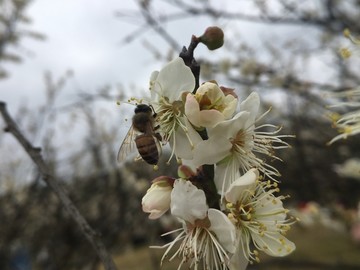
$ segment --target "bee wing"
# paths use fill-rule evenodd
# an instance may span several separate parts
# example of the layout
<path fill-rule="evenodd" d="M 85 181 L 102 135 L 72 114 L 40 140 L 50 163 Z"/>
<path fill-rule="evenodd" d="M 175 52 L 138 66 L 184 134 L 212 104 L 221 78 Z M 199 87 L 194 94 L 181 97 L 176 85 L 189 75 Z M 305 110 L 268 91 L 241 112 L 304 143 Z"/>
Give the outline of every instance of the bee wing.
<path fill-rule="evenodd" d="M 118 162 L 122 162 L 126 160 L 129 155 L 130 154 L 134 152 L 136 148 L 135 138 L 137 135 L 137 133 L 133 127 L 134 126 L 131 126 L 124 139 L 120 147 L 118 152 L 117 159 Z"/>

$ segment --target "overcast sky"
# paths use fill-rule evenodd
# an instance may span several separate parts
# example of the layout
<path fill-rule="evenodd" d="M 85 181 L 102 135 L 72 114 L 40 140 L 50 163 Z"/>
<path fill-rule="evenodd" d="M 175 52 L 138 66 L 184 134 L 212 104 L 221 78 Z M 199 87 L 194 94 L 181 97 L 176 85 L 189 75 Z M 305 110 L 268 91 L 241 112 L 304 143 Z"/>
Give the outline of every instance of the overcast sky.
<path fill-rule="evenodd" d="M 21 64 L 6 64 L 5 67 L 11 76 L 5 80 L 0 81 L 0 99 L 7 102 L 12 111 L 26 98 L 30 104 L 42 101 L 44 85 L 43 80 L 44 71 L 50 71 L 54 78 L 58 78 L 70 69 L 75 73 L 74 79 L 69 81 L 68 92 L 63 94 L 58 102 L 64 102 L 73 96 L 71 92 L 77 89 L 90 92 L 105 85 L 114 86 L 119 83 L 127 86 L 131 83 L 147 88 L 147 81 L 151 71 L 160 67 L 160 63 L 155 61 L 150 53 L 142 46 L 143 41 L 152 42 L 152 34 L 159 45 L 160 52 L 165 44 L 161 44 L 158 38 L 150 31 L 134 42 L 127 45 L 121 44 L 122 38 L 138 27 L 134 19 L 134 25 L 120 20 L 114 15 L 115 11 L 126 10 L 136 10 L 137 6 L 133 0 L 120 1 L 114 0 L 101 1 L 97 0 L 35 0 L 29 7 L 27 14 L 33 20 L 33 24 L 26 27 L 44 34 L 48 38 L 44 41 L 39 41 L 26 38 L 21 41 L 23 61 Z M 208 22 L 200 19 L 190 27 L 179 27 L 174 35 L 180 41 L 188 42 L 193 33 L 202 33 Z M 138 23 L 142 22 L 139 17 Z"/>

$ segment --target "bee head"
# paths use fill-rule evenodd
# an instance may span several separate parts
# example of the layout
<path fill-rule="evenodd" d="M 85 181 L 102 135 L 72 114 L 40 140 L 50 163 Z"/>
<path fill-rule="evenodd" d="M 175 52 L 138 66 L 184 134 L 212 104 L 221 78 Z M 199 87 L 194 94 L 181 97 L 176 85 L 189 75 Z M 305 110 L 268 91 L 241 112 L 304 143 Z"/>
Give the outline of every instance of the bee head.
<path fill-rule="evenodd" d="M 151 107 L 149 105 L 143 104 L 138 104 L 135 109 L 134 111 L 135 113 L 136 114 L 141 112 L 146 113 L 151 113 L 152 111 Z"/>

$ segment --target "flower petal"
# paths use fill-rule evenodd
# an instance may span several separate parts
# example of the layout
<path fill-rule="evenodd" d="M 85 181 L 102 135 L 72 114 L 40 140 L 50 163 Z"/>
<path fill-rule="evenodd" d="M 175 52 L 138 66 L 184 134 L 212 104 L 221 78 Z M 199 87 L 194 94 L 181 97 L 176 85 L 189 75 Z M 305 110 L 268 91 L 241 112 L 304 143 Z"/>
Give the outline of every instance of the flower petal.
<path fill-rule="evenodd" d="M 214 164 L 218 162 L 227 156 L 230 152 L 232 145 L 228 138 L 215 136 L 211 137 L 207 140 L 200 142 L 195 146 L 194 151 L 193 162 L 197 167 L 206 164 Z"/>
<path fill-rule="evenodd" d="M 258 94 L 259 93 L 253 92 L 240 104 L 240 111 L 246 111 L 250 113 L 251 122 L 255 122 L 256 117 L 258 113 L 260 104 L 260 98 Z"/>
<path fill-rule="evenodd" d="M 266 195 L 259 199 L 257 205 L 258 205 L 262 206 L 256 208 L 256 213 L 259 219 L 263 222 L 276 220 L 279 224 L 280 223 L 286 219 L 286 212 L 283 206 L 283 203 L 280 198 L 276 197 L 272 194 L 268 193 L 266 197 Z M 274 226 L 278 225 L 274 221 Z M 270 216 L 269 213 L 274 213 Z"/>
<path fill-rule="evenodd" d="M 220 112 L 212 109 L 213 110 L 204 110 L 199 112 L 199 119 L 200 123 L 196 126 L 203 127 L 213 127 L 217 124 L 225 119 L 224 115 Z"/>
<path fill-rule="evenodd" d="M 179 101 L 181 93 L 186 91 L 193 92 L 195 85 L 195 79 L 192 73 L 190 68 L 186 66 L 182 58 L 178 57 L 166 65 L 160 71 L 156 78 L 156 82 L 154 85 L 154 91 L 158 93 L 162 93 L 161 95 L 168 98 L 170 103 L 178 99 Z"/>
<path fill-rule="evenodd" d="M 226 200 L 230 202 L 235 203 L 240 200 L 241 200 L 241 198 L 250 194 L 247 192 L 244 193 L 245 190 L 254 190 L 256 183 L 257 178 L 259 177 L 259 173 L 257 169 L 251 169 L 231 184 L 228 190 L 225 195 Z"/>
<path fill-rule="evenodd" d="M 170 145 L 174 150 L 175 154 L 178 158 L 185 159 L 192 159 L 193 157 L 193 153 L 195 146 L 199 143 L 203 141 L 201 137 L 192 126 L 187 119 L 184 119 L 187 132 L 185 132 L 183 128 L 179 127 L 178 128 L 175 133 L 172 137 L 170 141 Z"/>
<path fill-rule="evenodd" d="M 170 198 L 172 189 L 173 188 L 169 185 L 162 186 L 157 183 L 153 183 L 147 192 L 142 199 L 142 208 L 144 212 L 149 213 L 150 213 L 149 218 L 152 219 L 156 219 L 163 215 L 170 207 Z"/>
<path fill-rule="evenodd" d="M 238 249 L 237 249 L 235 253 L 231 258 L 229 266 L 229 270 L 246 270 L 247 267 L 249 262 L 248 258 L 246 258 L 243 251 Z"/>
<path fill-rule="evenodd" d="M 185 114 L 191 123 L 195 126 L 201 127 L 200 126 L 200 121 L 199 117 L 200 109 L 199 105 L 196 99 L 192 93 L 189 93 L 186 98 L 185 107 Z"/>
<path fill-rule="evenodd" d="M 213 128 L 208 128 L 208 133 L 209 137 L 211 137 L 215 136 L 227 138 L 227 139 L 235 137 L 235 136 L 239 130 L 245 129 L 245 126 L 248 120 L 250 113 L 248 112 L 243 111 L 236 114 L 232 119 L 223 121 L 218 124 Z"/>
<path fill-rule="evenodd" d="M 288 255 L 296 249 L 296 247 L 294 243 L 289 240 L 279 233 L 273 233 L 269 237 L 266 233 L 262 236 L 258 234 L 252 234 L 253 240 L 256 245 L 259 249 L 263 251 L 267 254 L 271 256 L 282 257 Z"/>
<path fill-rule="evenodd" d="M 240 177 L 240 173 L 238 164 L 236 160 L 234 158 L 230 157 L 226 162 L 220 162 L 220 163 L 216 165 L 214 180 L 217 190 L 219 194 L 224 195 L 225 193 L 229 188 L 231 183 L 233 183 L 236 179 Z"/>
<path fill-rule="evenodd" d="M 225 102 L 227 105 L 223 112 L 225 119 L 230 119 L 233 115 L 235 111 L 237 106 L 238 100 L 231 95 L 229 95 L 225 97 Z"/>
<path fill-rule="evenodd" d="M 195 186 L 189 181 L 182 179 L 177 179 L 174 183 L 174 187 L 171 194 L 171 202 L 170 206 L 172 215 L 182 219 L 189 222 L 193 224 L 196 219 L 203 219 L 206 217 L 208 208 L 204 191 L 199 189 Z"/>
<path fill-rule="evenodd" d="M 237 241 L 236 236 L 236 229 L 235 227 L 226 215 L 222 212 L 216 209 L 211 209 L 211 207 L 208 211 L 208 217 L 210 221 L 211 225 L 210 227 L 210 231 L 214 232 L 222 245 L 228 252 L 233 253 L 235 252 L 236 248 Z"/>

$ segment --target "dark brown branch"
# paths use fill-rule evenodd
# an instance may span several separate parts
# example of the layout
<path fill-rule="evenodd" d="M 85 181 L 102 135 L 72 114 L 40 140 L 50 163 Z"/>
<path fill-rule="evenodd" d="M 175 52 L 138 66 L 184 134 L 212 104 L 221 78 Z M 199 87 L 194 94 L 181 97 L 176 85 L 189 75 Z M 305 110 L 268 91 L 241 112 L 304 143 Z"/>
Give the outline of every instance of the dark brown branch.
<path fill-rule="evenodd" d="M 195 78 L 195 87 L 193 91 L 195 93 L 199 86 L 200 66 L 196 61 L 194 57 L 194 51 L 199 43 L 199 39 L 195 36 L 193 35 L 189 46 L 188 49 L 184 46 L 180 54 L 179 55 L 184 61 L 185 65 L 189 67 L 191 70 Z"/>
<path fill-rule="evenodd" d="M 57 182 L 43 158 L 41 154 L 41 149 L 33 146 L 25 137 L 21 132 L 12 118 L 7 111 L 6 107 L 6 103 L 0 101 L 0 111 L 7 126 L 4 130 L 13 134 L 13 135 L 23 147 L 28 154 L 37 166 L 44 180 L 47 184 L 54 192 L 58 197 L 64 208 L 77 224 L 80 230 L 90 243 L 101 260 L 106 270 L 116 270 L 116 267 L 111 257 L 107 251 L 103 243 L 95 231 L 90 226 L 67 195 L 63 187 Z"/>

